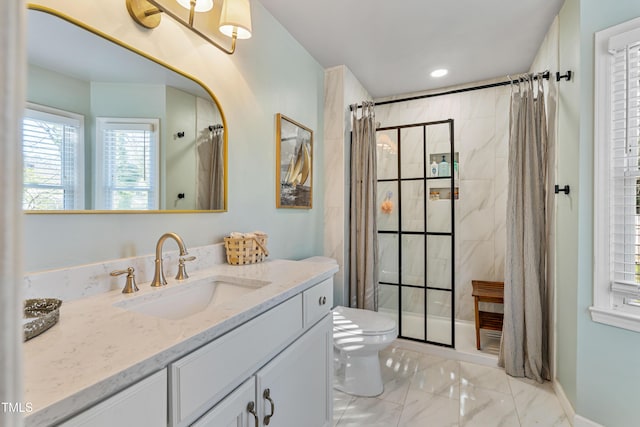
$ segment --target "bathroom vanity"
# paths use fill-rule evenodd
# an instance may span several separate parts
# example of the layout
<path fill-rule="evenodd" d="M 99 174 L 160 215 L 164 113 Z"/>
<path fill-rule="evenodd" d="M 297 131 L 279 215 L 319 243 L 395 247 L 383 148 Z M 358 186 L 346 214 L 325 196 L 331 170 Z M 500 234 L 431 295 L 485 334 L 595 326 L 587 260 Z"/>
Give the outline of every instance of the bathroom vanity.
<path fill-rule="evenodd" d="M 139 283 L 140 293 L 125 295 L 117 290 L 62 304 L 59 324 L 34 340 L 25 343 L 25 399 L 34 409 L 26 418 L 26 426 L 62 425 L 67 426 L 158 425 L 181 426 L 329 426 L 332 422 L 332 322 L 331 315 L 334 266 L 295 261 L 276 260 L 248 266 L 217 265 L 194 273 L 184 281 L 169 280 L 169 285 L 159 290 L 150 288 L 147 283 Z M 209 302 L 182 313 L 158 302 L 169 298 L 177 304 L 192 290 L 209 286 L 212 282 L 246 288 L 238 293 L 213 294 Z M 167 308 L 159 312 L 149 311 L 148 307 Z"/>

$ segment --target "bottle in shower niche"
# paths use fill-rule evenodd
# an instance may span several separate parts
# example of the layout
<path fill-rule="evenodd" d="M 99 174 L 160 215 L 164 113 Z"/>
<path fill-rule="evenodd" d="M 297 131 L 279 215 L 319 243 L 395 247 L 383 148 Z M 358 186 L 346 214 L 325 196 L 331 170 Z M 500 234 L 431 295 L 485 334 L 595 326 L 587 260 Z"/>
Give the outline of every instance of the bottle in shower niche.
<path fill-rule="evenodd" d="M 430 168 L 430 176 L 433 177 L 437 177 L 438 175 L 438 163 L 434 160 L 431 165 Z"/>
<path fill-rule="evenodd" d="M 449 164 L 446 160 L 444 155 L 442 156 L 442 160 L 438 165 L 438 176 L 441 177 L 445 177 L 450 176 L 450 168 Z"/>

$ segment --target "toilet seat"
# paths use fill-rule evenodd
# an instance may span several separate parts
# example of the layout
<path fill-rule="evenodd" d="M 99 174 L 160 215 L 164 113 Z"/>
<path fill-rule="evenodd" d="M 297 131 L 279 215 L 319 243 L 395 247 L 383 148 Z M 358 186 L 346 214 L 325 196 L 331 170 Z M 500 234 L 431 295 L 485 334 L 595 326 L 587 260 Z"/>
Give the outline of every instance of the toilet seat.
<path fill-rule="evenodd" d="M 366 310 L 338 306 L 333 310 L 334 331 L 338 331 L 342 334 L 357 335 L 383 335 L 396 331 L 396 322 L 391 318 L 377 312 Z"/>

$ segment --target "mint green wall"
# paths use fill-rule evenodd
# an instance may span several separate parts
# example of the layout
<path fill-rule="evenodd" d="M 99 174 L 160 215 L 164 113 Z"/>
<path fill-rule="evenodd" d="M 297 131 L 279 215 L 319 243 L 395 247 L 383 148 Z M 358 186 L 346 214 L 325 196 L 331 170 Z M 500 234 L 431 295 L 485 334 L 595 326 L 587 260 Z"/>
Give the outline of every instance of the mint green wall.
<path fill-rule="evenodd" d="M 578 200 L 580 196 L 577 158 L 579 154 L 579 130 L 580 82 L 582 77 L 580 73 L 579 40 L 579 0 L 566 0 L 559 14 L 559 71 L 571 70 L 576 74 L 571 82 L 564 81 L 559 84 L 558 95 L 557 177 L 556 182 L 561 185 L 570 185 L 572 190 L 569 196 L 556 197 L 556 280 L 556 376 L 569 400 L 575 405 L 577 395 L 576 391 L 577 315 L 578 249 Z"/>
<path fill-rule="evenodd" d="M 608 427 L 622 427 L 638 425 L 637 400 L 640 393 L 640 371 L 636 368 L 640 351 L 640 334 L 593 322 L 587 310 L 593 301 L 593 174 L 594 32 L 640 16 L 640 3 L 636 0 L 617 0 L 613 3 L 599 0 L 567 0 L 560 15 L 560 52 L 561 70 L 570 69 L 576 72 L 576 80 L 571 84 L 561 83 L 561 108 L 559 146 L 565 155 L 564 162 L 559 158 L 559 173 L 565 169 L 570 186 L 577 178 L 579 186 L 574 187 L 577 194 L 571 200 L 569 217 L 577 220 L 578 238 L 573 240 L 574 227 L 569 224 L 566 230 L 558 225 L 558 241 L 572 241 L 566 248 L 559 248 L 558 270 L 568 269 L 564 283 L 558 282 L 558 343 L 559 356 L 558 379 L 572 403 L 577 414 Z M 579 40 L 574 40 L 579 28 Z M 579 132 L 579 139 L 575 138 L 575 131 Z M 577 269 L 575 263 L 575 254 L 577 254 Z M 577 339 L 571 338 L 572 332 Z"/>
<path fill-rule="evenodd" d="M 68 111 L 83 115 L 88 117 L 90 110 L 90 86 L 89 82 L 72 78 L 34 65 L 28 65 L 27 88 L 27 101 Z"/>
<path fill-rule="evenodd" d="M 149 118 L 164 118 L 166 99 L 165 85 L 151 84 L 109 83 L 91 82 L 91 97 L 92 113 L 94 117 L 116 117 Z"/>
<path fill-rule="evenodd" d="M 222 237 L 232 231 L 263 230 L 269 234 L 270 258 L 300 258 L 322 253 L 324 205 L 323 106 L 324 70 L 257 1 L 252 2 L 253 38 L 239 41 L 235 55 L 227 55 L 164 16 L 159 27 L 151 31 L 142 29 L 130 17 L 122 0 L 105 0 L 98 2 L 79 2 L 75 0 L 38 0 L 29 2 L 55 9 L 143 51 L 199 80 L 215 94 L 224 112 L 228 133 L 229 192 L 227 213 L 170 214 L 101 214 L 27 215 L 24 220 L 25 270 L 32 271 L 75 265 L 115 258 L 153 253 L 157 239 L 166 231 L 175 231 L 183 237 L 189 247 L 222 242 Z M 313 209 L 275 209 L 275 113 L 281 113 L 314 130 L 313 188 Z"/>
<path fill-rule="evenodd" d="M 580 228 L 578 298 L 578 396 L 577 413 L 609 427 L 639 425 L 637 402 L 640 395 L 640 371 L 636 368 L 640 354 L 640 334 L 592 322 L 586 310 L 592 303 L 593 270 L 592 266 L 593 228 L 593 115 L 594 93 L 593 89 L 594 63 L 594 33 L 603 29 L 640 16 L 640 2 L 636 0 L 617 0 L 613 2 L 597 0 L 581 0 L 581 65 L 582 79 L 580 87 L 581 96 L 580 109 L 580 181 L 582 185 L 579 208 L 581 213 Z"/>
<path fill-rule="evenodd" d="M 165 189 L 161 206 L 165 209 L 178 209 L 191 210 L 196 208 L 196 106 L 196 96 L 171 87 L 166 87 L 167 102 L 166 111 L 166 118 L 163 129 L 166 165 L 160 173 L 164 179 L 164 185 L 160 187 Z M 184 137 L 178 139 L 175 135 L 179 131 L 185 132 Z M 181 200 L 177 199 L 177 193 L 185 193 L 185 198 Z"/>

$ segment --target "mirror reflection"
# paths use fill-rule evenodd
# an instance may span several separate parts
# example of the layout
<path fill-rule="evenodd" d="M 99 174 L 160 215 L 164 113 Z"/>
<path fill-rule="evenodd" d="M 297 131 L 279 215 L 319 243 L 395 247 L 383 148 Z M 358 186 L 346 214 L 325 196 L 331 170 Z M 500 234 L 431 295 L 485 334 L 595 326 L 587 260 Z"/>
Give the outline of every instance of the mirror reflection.
<path fill-rule="evenodd" d="M 29 10 L 27 102 L 23 123 L 24 186 L 22 207 L 29 212 L 57 212 L 94 210 L 105 211 L 163 211 L 226 210 L 226 139 L 223 113 L 208 90 L 190 78 L 57 16 L 37 10 Z"/>

